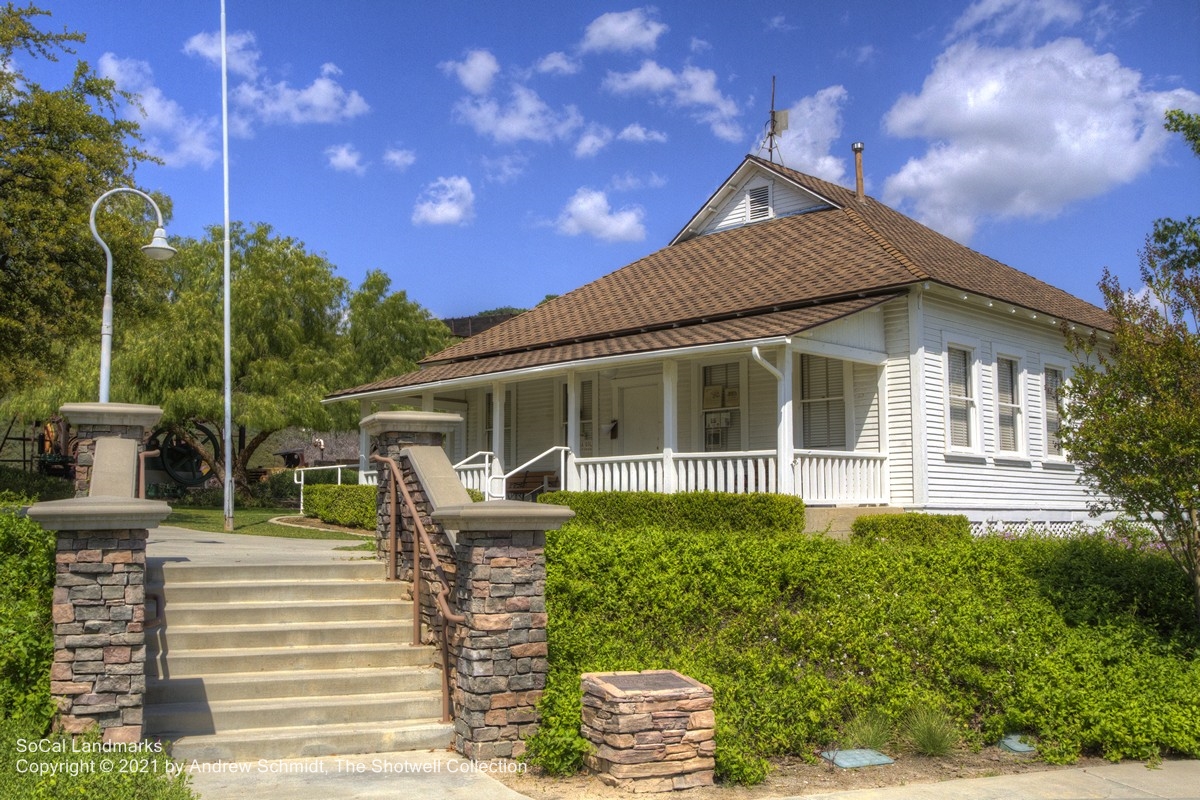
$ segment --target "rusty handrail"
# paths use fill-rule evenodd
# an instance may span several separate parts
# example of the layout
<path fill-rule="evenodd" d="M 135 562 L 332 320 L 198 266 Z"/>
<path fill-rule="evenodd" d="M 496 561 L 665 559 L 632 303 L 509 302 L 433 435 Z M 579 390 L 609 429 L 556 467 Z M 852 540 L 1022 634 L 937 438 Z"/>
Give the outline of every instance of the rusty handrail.
<path fill-rule="evenodd" d="M 449 672 L 448 623 L 460 624 L 466 621 L 466 616 L 451 611 L 447 599 L 450 593 L 445 572 L 424 526 L 419 512 L 403 480 L 399 466 L 395 459 L 374 454 L 369 459 L 388 465 L 391 478 L 389 489 L 389 511 L 391 546 L 389 556 L 389 578 L 395 579 L 395 555 L 399 545 L 396 487 L 398 487 L 413 520 L 414 528 L 412 560 L 413 564 L 414 644 L 420 645 L 420 560 L 419 547 L 423 546 L 431 561 L 431 566 L 441 579 L 441 589 L 433 598 L 442 619 L 440 640 L 442 657 L 443 722 L 451 722 L 450 705 Z"/>

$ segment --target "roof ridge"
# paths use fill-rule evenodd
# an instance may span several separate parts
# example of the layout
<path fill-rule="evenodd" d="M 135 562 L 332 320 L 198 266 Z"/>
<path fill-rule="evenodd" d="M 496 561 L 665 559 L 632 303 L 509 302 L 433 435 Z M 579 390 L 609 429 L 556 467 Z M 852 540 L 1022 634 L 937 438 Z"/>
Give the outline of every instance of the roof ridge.
<path fill-rule="evenodd" d="M 918 280 L 926 280 L 931 279 L 931 275 L 918 266 L 901 250 L 886 237 L 867 222 L 864 216 L 848 205 L 841 208 L 853 222 L 895 259 Z"/>

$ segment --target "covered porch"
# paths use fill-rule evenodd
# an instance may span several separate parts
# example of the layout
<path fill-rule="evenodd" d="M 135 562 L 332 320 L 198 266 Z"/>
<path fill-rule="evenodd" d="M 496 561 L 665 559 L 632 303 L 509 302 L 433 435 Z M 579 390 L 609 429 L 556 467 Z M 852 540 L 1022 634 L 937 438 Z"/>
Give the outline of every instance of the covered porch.
<path fill-rule="evenodd" d="M 799 495 L 810 505 L 888 505 L 889 497 L 885 363 L 878 314 L 867 313 L 841 322 L 822 340 L 801 336 L 713 346 L 571 364 L 488 380 L 460 381 L 408 389 L 398 401 L 427 410 L 455 412 L 463 419 L 447 444 L 462 484 L 492 499 L 535 496 L 542 490 L 773 493 Z M 880 349 L 859 346 L 864 338 Z"/>

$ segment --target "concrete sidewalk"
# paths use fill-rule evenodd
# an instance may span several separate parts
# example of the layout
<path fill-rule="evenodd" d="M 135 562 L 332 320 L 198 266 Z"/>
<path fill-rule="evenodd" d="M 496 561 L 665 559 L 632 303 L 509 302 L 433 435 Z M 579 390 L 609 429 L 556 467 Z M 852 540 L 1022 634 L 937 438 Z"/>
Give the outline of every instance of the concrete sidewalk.
<path fill-rule="evenodd" d="M 199 565 L 209 565 L 325 563 L 331 560 L 359 560 L 372 557 L 370 552 L 340 549 L 354 546 L 357 542 L 346 540 L 300 539 L 198 531 L 170 526 L 162 526 L 148 531 L 147 548 L 148 567 L 168 563 L 181 563 Z"/>
<path fill-rule="evenodd" d="M 937 783 L 806 795 L 802 797 L 829 800 L 1142 800 L 1149 798 L 1170 798 L 1174 800 L 1200 800 L 1200 760 L 1164 761 L 1159 767 L 1150 768 L 1140 763 L 1126 763 L 1093 767 L 980 778 L 951 780 Z"/>
<path fill-rule="evenodd" d="M 477 765 L 452 753 L 404 752 L 351 756 L 236 763 L 201 764 L 190 770 L 193 787 L 203 800 L 245 800 L 249 798 L 286 798 L 290 800 L 393 800 L 397 798 L 422 798 L 454 800 L 523 800 L 524 796 L 507 788 L 484 770 L 492 764 Z"/>

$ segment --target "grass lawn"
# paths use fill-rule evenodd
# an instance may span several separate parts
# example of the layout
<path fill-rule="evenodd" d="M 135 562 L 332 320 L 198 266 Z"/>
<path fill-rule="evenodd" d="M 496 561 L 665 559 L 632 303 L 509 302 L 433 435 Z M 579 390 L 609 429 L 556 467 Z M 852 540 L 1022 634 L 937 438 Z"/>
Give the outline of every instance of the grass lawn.
<path fill-rule="evenodd" d="M 270 519 L 280 516 L 294 516 L 298 513 L 293 509 L 251 508 L 241 509 L 234 508 L 234 533 L 249 535 L 291 538 L 357 541 L 361 542 L 364 537 L 340 532 L 288 526 L 271 523 Z M 224 532 L 224 509 L 200 508 L 175 508 L 163 524 L 207 532 Z"/>

